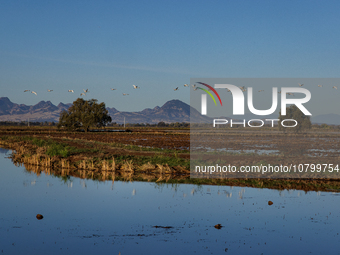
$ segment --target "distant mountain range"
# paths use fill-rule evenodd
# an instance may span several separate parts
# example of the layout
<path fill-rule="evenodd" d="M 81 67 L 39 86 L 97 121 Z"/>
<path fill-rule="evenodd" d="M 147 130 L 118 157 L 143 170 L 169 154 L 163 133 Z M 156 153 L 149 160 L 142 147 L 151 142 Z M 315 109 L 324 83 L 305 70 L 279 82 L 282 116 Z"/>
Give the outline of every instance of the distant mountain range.
<path fill-rule="evenodd" d="M 211 122 L 210 118 L 201 115 L 198 111 L 187 104 L 179 100 L 172 100 L 167 102 L 161 107 L 157 106 L 152 109 L 148 108 L 138 112 L 121 112 L 114 108 L 107 108 L 108 112 L 112 119 L 112 122 L 123 123 L 125 118 L 125 123 L 147 123 L 151 124 L 160 122 L 162 121 L 166 123 L 181 122 L 190 122 L 190 113 L 199 122 Z M 37 104 L 32 106 L 28 106 L 24 104 L 17 104 L 12 102 L 6 97 L 0 97 L 0 121 L 12 121 L 19 122 L 23 121 L 40 122 L 48 121 L 49 122 L 59 122 L 60 111 L 67 110 L 72 105 L 71 103 L 65 104 L 60 102 L 57 107 L 49 101 L 42 101 Z"/>
<path fill-rule="evenodd" d="M 32 106 L 28 106 L 24 104 L 17 104 L 12 102 L 6 97 L 0 97 L 0 121 L 13 121 L 17 122 L 24 121 L 39 121 L 37 122 L 46 121 L 52 121 L 57 122 L 59 118 L 59 115 L 62 110 L 66 110 L 73 104 L 67 104 L 59 103 L 58 106 L 53 105 L 50 101 L 42 101 L 37 104 Z"/>
<path fill-rule="evenodd" d="M 123 123 L 125 118 L 125 123 L 145 123 L 154 124 L 162 121 L 166 123 L 181 122 L 190 122 L 190 113 L 195 122 L 212 123 L 212 119 L 206 116 L 202 116 L 198 111 L 187 104 L 179 100 L 172 100 L 167 102 L 161 107 L 157 106 L 152 109 L 148 108 L 138 112 L 121 112 L 114 108 L 107 108 L 108 112 L 112 119 L 112 122 Z M 60 111 L 67 110 L 72 104 L 70 103 L 66 104 L 60 103 L 56 106 L 49 101 L 42 101 L 37 104 L 32 106 L 28 106 L 24 104 L 17 104 L 12 102 L 6 97 L 0 97 L 0 121 L 12 121 L 19 122 L 23 121 L 52 122 L 59 122 Z M 312 123 L 340 125 L 340 114 L 325 114 L 312 117 Z M 250 115 L 246 115 L 242 118 L 249 119 L 257 119 L 260 117 L 255 117 Z M 279 118 L 275 115 L 265 117 L 267 118 Z M 242 117 L 238 116 L 232 119 L 240 119 Z M 260 119 L 264 119 L 263 115 Z"/>
<path fill-rule="evenodd" d="M 336 125 L 340 125 L 340 115 L 338 114 L 322 114 L 324 115 L 319 115 L 311 118 L 313 123 L 318 123 L 323 124 L 323 123 L 327 124 Z"/>

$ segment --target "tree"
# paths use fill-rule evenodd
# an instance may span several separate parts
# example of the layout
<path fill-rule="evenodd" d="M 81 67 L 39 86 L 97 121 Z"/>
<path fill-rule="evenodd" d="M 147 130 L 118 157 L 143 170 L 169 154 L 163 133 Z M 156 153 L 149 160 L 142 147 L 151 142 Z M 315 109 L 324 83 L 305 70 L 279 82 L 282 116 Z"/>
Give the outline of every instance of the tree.
<path fill-rule="evenodd" d="M 162 121 L 158 123 L 157 126 L 159 127 L 163 127 L 167 126 L 165 122 Z"/>
<path fill-rule="evenodd" d="M 293 119 L 297 121 L 297 125 L 294 127 L 285 127 L 279 124 L 279 130 L 282 131 L 286 132 L 288 129 L 291 130 L 296 133 L 303 131 L 307 129 L 311 129 L 311 121 L 309 116 L 304 115 L 302 111 L 296 106 L 295 105 L 291 105 L 291 106 L 286 108 L 286 115 L 281 115 L 281 111 L 280 110 L 279 120 L 280 124 L 284 119 Z M 296 122 L 291 121 L 287 121 L 283 124 L 290 126 L 294 126 Z"/>
<path fill-rule="evenodd" d="M 108 111 L 106 110 L 105 103 L 98 104 L 96 99 L 87 100 L 81 99 L 83 98 L 78 98 L 68 110 L 69 111 L 63 111 L 60 113 L 60 117 L 58 125 L 58 128 L 64 127 L 70 130 L 78 130 L 82 128 L 87 132 L 91 126 L 101 127 L 112 121 L 111 117 L 108 115 Z"/>

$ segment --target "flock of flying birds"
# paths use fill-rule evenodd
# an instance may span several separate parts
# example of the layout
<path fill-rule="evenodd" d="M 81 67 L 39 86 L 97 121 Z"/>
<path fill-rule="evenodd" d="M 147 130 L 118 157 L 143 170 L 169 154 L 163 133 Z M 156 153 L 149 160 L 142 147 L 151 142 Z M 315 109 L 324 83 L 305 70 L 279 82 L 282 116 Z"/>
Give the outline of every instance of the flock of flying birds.
<path fill-rule="evenodd" d="M 247 90 L 246 87 L 243 86 L 239 86 L 239 88 L 243 91 L 241 92 L 245 92 Z M 197 90 L 198 86 L 197 88 L 195 84 L 194 85 L 190 85 L 192 86 L 194 90 Z M 294 95 L 294 93 L 287 93 L 287 95 L 295 96 Z M 298 85 L 301 87 L 305 85 L 303 84 L 298 83 Z M 188 84 L 184 84 L 185 88 L 186 87 L 190 86 Z M 322 85 L 318 85 L 318 87 L 322 88 L 324 86 Z M 337 86 L 334 86 L 331 88 L 336 89 L 337 89 Z M 264 92 L 263 88 L 262 90 L 257 91 L 259 92 Z M 232 92 L 228 89 L 227 90 L 228 92 Z M 178 86 L 177 88 L 174 90 L 178 90 Z M 282 91 L 277 92 L 280 94 L 281 92 Z M 208 90 L 210 90 L 209 88 Z"/>
<path fill-rule="evenodd" d="M 80 96 L 86 96 L 86 92 L 87 93 L 90 91 L 87 89 L 83 89 L 84 92 L 81 93 Z M 244 92 L 246 91 L 246 88 L 243 86 L 238 87 Z M 192 85 L 191 85 L 195 91 L 199 88 L 194 84 Z M 132 85 L 134 89 L 140 89 L 140 87 L 135 85 Z M 38 94 L 34 91 L 31 91 L 31 93 L 36 95 Z M 298 85 L 301 87 L 305 85 L 303 84 L 298 83 Z M 286 93 L 289 95 L 294 96 L 294 93 Z M 177 87 L 173 90 L 175 91 L 179 90 L 179 87 Z M 68 92 L 74 93 L 74 90 L 68 90 Z M 188 84 L 184 84 L 184 87 L 189 87 L 189 85 Z M 130 95 L 126 93 L 122 93 L 123 95 L 124 96 Z M 324 86 L 322 85 L 318 85 L 318 87 L 322 88 Z M 336 89 L 337 89 L 337 86 L 334 86 L 331 88 Z M 46 91 L 50 92 L 54 91 L 49 89 Z M 24 92 L 28 92 L 31 90 L 24 90 Z M 257 92 L 264 92 L 264 90 L 260 90 Z M 116 90 L 115 88 L 111 88 L 112 91 Z M 228 89 L 227 88 L 228 92 L 232 92 Z M 281 91 L 280 91 L 277 93 L 281 93 Z"/>
<path fill-rule="evenodd" d="M 81 93 L 80 96 L 86 96 L 86 93 L 90 92 L 89 91 L 89 89 L 83 89 L 84 92 Z M 38 94 L 34 91 L 26 90 L 23 91 L 26 92 L 31 92 L 31 93 L 36 95 Z M 138 89 L 141 87 L 134 85 L 132 85 L 134 89 Z M 74 93 L 74 90 L 68 90 L 68 92 Z M 130 95 L 126 93 L 121 93 L 124 95 L 122 96 Z M 46 91 L 50 92 L 54 91 L 49 89 Z M 115 88 L 111 88 L 112 91 L 116 90 Z"/>

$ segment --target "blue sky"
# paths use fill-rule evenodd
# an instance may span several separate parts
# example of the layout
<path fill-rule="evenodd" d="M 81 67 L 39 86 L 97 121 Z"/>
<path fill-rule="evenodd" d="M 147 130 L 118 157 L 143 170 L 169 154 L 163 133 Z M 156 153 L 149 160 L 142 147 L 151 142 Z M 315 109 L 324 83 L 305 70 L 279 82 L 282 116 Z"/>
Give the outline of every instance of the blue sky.
<path fill-rule="evenodd" d="M 339 77 L 340 63 L 340 35 L 338 31 L 340 26 L 340 1 L 158 1 L 12 1 L 0 1 L 0 75 L 1 97 L 7 96 L 12 102 L 33 105 L 43 100 L 58 104 L 59 102 L 70 103 L 78 98 L 84 88 L 90 91 L 85 98 L 94 98 L 110 107 L 114 107 L 122 111 L 136 111 L 163 105 L 167 100 L 176 99 L 190 103 L 190 90 L 182 85 L 190 82 L 190 78 L 255 77 L 313 77 L 318 78 Z M 333 103 L 331 108 L 338 107 L 331 113 L 339 113 L 339 90 L 328 90 L 334 92 L 317 94 L 321 101 Z M 328 113 L 326 102 L 316 114 Z M 26 89 L 35 90 L 38 95 L 22 92 Z M 142 87 L 134 91 L 132 84 Z M 73 89 L 76 93 L 68 93 L 68 89 Z M 54 89 L 49 94 L 46 89 Z M 178 92 L 173 90 L 179 86 Z M 130 96 L 122 96 L 126 92 Z M 118 89 L 112 92 L 110 88 Z"/>

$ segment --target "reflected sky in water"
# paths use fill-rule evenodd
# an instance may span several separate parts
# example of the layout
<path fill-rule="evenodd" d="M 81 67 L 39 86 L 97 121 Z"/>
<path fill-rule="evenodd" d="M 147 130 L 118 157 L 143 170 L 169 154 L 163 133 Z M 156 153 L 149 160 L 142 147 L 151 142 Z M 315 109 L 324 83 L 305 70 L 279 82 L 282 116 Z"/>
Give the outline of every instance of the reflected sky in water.
<path fill-rule="evenodd" d="M 8 157 L 10 152 L 0 149 L 0 200 L 1 204 L 0 217 L 0 254 L 120 254 L 212 254 L 338 254 L 340 237 L 339 200 L 339 193 L 291 191 L 282 191 L 254 188 L 158 184 L 152 183 L 107 181 L 103 182 L 79 179 L 74 177 L 62 178 L 43 174 L 39 176 L 25 171 L 24 167 L 15 167 Z M 37 214 L 41 214 L 45 217 L 41 220 L 35 219 Z M 173 228 L 154 228 L 154 226 L 170 226 Z M 213 227 L 217 224 L 222 224 L 221 230 Z M 273 205 L 268 205 L 268 200 L 273 201 Z"/>

